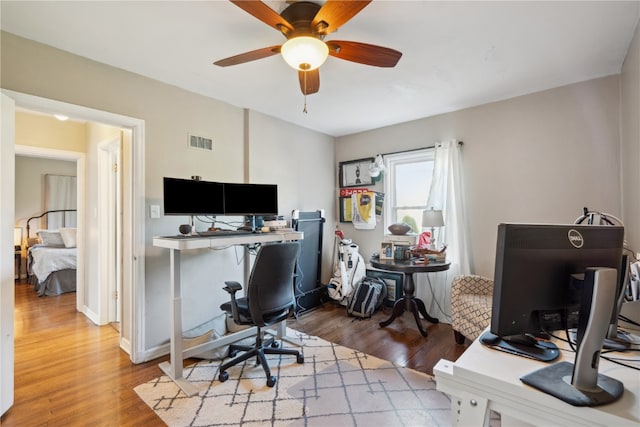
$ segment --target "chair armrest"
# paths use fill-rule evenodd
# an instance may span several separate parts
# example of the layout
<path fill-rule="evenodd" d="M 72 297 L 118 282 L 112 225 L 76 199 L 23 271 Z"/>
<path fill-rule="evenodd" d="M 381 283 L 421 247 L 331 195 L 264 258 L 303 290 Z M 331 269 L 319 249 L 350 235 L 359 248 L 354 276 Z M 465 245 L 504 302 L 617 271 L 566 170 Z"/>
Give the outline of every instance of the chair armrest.
<path fill-rule="evenodd" d="M 226 286 L 222 289 L 228 292 L 229 294 L 233 295 L 238 291 L 242 289 L 242 287 L 239 282 L 233 281 L 226 281 L 225 284 Z"/>
<path fill-rule="evenodd" d="M 235 281 L 226 281 L 223 290 L 227 291 L 230 295 L 231 301 L 230 300 L 232 312 L 231 314 L 234 320 L 236 318 L 236 322 L 240 319 L 236 296 L 235 297 L 236 292 L 242 289 L 242 287 L 239 282 Z"/>
<path fill-rule="evenodd" d="M 493 280 L 477 275 L 465 275 L 463 276 L 459 276 L 454 279 L 451 286 L 452 295 L 466 294 L 487 295 L 492 295 L 493 291 Z"/>

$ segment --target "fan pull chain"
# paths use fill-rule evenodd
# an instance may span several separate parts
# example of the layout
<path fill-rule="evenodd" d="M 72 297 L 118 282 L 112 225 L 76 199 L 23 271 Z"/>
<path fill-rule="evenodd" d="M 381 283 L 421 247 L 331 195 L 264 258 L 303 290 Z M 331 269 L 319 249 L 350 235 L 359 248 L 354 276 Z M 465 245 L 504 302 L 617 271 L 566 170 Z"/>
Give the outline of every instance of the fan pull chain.
<path fill-rule="evenodd" d="M 307 108 L 307 73 L 305 70 L 304 75 L 304 88 L 305 86 L 304 95 L 304 102 L 303 113 L 307 114 L 308 113 Z"/>

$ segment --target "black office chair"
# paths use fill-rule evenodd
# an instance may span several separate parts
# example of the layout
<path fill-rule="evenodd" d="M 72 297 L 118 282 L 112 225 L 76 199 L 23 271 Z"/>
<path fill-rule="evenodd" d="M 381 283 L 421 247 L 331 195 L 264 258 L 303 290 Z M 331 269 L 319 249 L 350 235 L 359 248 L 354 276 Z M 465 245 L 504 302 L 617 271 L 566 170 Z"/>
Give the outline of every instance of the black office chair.
<path fill-rule="evenodd" d="M 269 387 L 273 387 L 277 381 L 276 377 L 272 376 L 266 359 L 265 354 L 278 354 L 295 355 L 298 364 L 304 363 L 304 356 L 298 350 L 278 348 L 278 343 L 272 337 L 267 340 L 263 340 L 262 327 L 278 323 L 289 317 L 293 312 L 295 307 L 294 284 L 294 273 L 297 260 L 300 250 L 300 244 L 296 242 L 263 245 L 257 253 L 244 297 L 236 298 L 235 293 L 243 287 L 237 281 L 227 281 L 223 289 L 230 294 L 232 300 L 221 305 L 221 309 L 231 315 L 235 324 L 257 326 L 257 334 L 254 346 L 230 345 L 230 357 L 234 357 L 239 351 L 245 352 L 230 361 L 221 365 L 219 373 L 219 380 L 224 383 L 229 377 L 227 369 L 254 356 L 264 369 Z"/>

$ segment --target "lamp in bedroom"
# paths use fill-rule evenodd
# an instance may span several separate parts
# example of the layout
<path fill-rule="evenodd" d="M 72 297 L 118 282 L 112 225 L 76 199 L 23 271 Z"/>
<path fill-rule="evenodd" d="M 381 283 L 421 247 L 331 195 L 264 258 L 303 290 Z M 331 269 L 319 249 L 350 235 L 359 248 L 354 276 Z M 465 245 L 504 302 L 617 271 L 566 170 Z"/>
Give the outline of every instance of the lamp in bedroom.
<path fill-rule="evenodd" d="M 17 251 L 21 250 L 22 246 L 22 227 L 14 227 L 14 239 L 13 237 L 14 243 L 14 250 Z"/>
<path fill-rule="evenodd" d="M 439 249 L 439 234 L 437 239 L 435 236 L 435 228 L 439 228 L 445 226 L 444 222 L 442 210 L 434 210 L 432 207 L 431 209 L 423 211 L 422 224 L 423 228 L 431 228 L 431 233 L 432 243 L 433 249 Z"/>

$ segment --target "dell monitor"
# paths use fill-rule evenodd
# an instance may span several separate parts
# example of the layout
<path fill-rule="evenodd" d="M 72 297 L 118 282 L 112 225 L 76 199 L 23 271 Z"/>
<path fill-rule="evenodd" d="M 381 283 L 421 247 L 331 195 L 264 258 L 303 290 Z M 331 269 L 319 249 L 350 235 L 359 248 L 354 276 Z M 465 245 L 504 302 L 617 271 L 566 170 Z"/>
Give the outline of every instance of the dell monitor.
<path fill-rule="evenodd" d="M 164 215 L 180 215 L 191 216 L 222 215 L 225 213 L 224 208 L 224 184 L 217 182 L 213 182 L 191 179 L 183 179 L 164 177 L 163 182 L 164 210 Z"/>
<path fill-rule="evenodd" d="M 483 344 L 505 351 L 545 361 L 553 361 L 559 354 L 557 347 L 550 342 L 531 338 L 550 331 L 577 328 L 577 350 L 574 364 L 563 362 L 553 364 L 520 379 L 526 383 L 576 406 L 595 406 L 616 400 L 622 393 L 622 383 L 597 372 L 597 362 L 616 302 L 623 248 L 624 228 L 616 226 L 521 224 L 499 224 L 498 229 L 492 310 L 490 333 L 483 334 L 480 339 Z"/>

